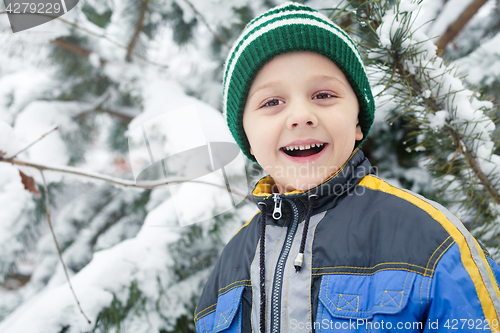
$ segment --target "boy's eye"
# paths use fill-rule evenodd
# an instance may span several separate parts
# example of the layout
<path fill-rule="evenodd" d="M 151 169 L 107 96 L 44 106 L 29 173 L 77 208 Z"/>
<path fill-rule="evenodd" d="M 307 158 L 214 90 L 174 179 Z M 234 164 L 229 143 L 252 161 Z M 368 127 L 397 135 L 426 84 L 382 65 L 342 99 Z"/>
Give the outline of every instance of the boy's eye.
<path fill-rule="evenodd" d="M 281 103 L 283 103 L 284 102 L 278 99 L 272 99 L 265 102 L 265 103 L 260 106 L 263 107 L 271 107 L 279 105 Z"/>
<path fill-rule="evenodd" d="M 326 98 L 336 97 L 333 94 L 325 92 L 321 92 L 317 94 L 312 98 L 315 99 L 328 99 Z"/>

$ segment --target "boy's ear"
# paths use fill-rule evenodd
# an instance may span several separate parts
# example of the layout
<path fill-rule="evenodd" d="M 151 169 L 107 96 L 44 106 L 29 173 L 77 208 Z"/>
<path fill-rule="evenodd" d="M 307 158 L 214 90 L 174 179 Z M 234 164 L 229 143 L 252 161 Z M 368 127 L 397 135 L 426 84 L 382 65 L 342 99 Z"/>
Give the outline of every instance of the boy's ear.
<path fill-rule="evenodd" d="M 358 141 L 362 140 L 364 136 L 362 130 L 361 131 L 361 126 L 359 125 L 359 121 L 358 124 L 356 126 L 356 132 L 355 137 L 356 141 Z"/>

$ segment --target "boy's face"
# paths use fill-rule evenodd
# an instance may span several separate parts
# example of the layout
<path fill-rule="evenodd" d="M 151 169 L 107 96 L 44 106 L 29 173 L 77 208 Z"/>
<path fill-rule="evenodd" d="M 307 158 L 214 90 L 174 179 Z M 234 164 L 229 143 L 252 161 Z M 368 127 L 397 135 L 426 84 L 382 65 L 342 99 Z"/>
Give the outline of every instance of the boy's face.
<path fill-rule="evenodd" d="M 353 151 L 356 140 L 361 140 L 363 136 L 358 120 L 359 105 L 355 94 L 342 71 L 329 59 L 316 53 L 300 51 L 279 55 L 264 65 L 258 73 L 250 88 L 243 115 L 243 126 L 251 147 L 251 152 L 263 169 L 272 176 L 281 193 L 297 190 L 306 190 L 318 185 L 342 167 Z"/>

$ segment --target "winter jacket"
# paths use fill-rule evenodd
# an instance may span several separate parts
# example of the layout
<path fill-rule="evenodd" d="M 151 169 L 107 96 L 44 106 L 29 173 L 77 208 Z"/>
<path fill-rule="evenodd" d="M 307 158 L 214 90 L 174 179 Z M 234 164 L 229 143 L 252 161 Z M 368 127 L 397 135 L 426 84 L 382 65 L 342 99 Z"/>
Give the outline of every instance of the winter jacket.
<path fill-rule="evenodd" d="M 285 194 L 269 194 L 272 181 L 268 176 L 257 184 L 252 196 L 261 211 L 245 224 L 227 244 L 204 288 L 195 313 L 196 332 L 259 332 L 260 318 L 260 260 L 260 223 L 265 223 L 265 289 L 265 332 L 399 332 L 483 332 L 498 331 L 500 308 L 499 293 L 500 268 L 454 215 L 438 204 L 409 191 L 397 188 L 372 175 L 372 167 L 360 150 L 355 150 L 342 169 L 315 188 L 302 192 L 296 191 Z M 304 262 L 300 271 L 296 273 L 293 262 L 296 258 L 304 238 Z M 312 203 L 307 234 L 303 237 L 306 214 Z"/>

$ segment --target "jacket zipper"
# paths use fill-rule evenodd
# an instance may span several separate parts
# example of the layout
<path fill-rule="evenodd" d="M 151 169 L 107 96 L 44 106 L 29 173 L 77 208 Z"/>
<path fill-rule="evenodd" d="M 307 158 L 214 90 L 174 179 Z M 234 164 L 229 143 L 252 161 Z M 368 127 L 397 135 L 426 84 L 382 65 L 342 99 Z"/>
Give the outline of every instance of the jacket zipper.
<path fill-rule="evenodd" d="M 296 206 L 292 201 L 285 199 L 290 205 L 293 211 L 293 221 L 289 229 L 288 228 L 286 239 L 278 260 L 274 277 L 271 298 L 271 332 L 276 333 L 280 332 L 280 324 L 281 314 L 280 316 L 282 286 L 285 264 L 291 249 L 292 243 L 296 233 L 298 225 L 298 210 Z M 281 217 L 281 204 L 282 200 L 277 193 L 274 196 L 275 206 L 273 216 L 276 219 L 280 219 L 275 217 L 275 212 L 279 212 L 279 216 Z"/>
<path fill-rule="evenodd" d="M 274 192 L 273 197 L 275 203 L 274 210 L 272 215 L 275 220 L 279 220 L 280 219 L 282 215 L 281 210 L 281 206 L 282 200 L 276 192 L 275 194 Z"/>

